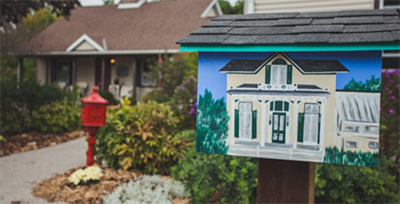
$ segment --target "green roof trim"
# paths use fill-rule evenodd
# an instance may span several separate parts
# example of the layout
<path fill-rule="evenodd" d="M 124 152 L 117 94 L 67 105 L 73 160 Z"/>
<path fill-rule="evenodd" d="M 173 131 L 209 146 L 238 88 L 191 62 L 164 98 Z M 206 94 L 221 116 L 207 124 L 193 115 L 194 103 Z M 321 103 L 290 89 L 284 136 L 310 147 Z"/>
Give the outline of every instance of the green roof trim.
<path fill-rule="evenodd" d="M 284 44 L 262 45 L 209 45 L 187 44 L 180 44 L 180 51 L 210 52 L 272 52 L 283 51 L 287 52 L 294 51 L 309 51 L 307 52 L 315 51 L 362 51 L 385 50 L 400 50 L 400 43 L 395 44 L 391 43 L 387 44 L 377 43 L 379 44 Z"/>

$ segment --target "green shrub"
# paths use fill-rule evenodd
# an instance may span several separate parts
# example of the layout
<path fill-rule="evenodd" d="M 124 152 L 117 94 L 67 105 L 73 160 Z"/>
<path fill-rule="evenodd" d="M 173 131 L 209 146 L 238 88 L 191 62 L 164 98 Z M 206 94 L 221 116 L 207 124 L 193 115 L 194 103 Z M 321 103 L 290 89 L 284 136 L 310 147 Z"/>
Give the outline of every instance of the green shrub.
<path fill-rule="evenodd" d="M 399 199 L 397 197 L 398 191 L 395 176 L 389 174 L 387 168 L 394 163 L 382 156 L 379 163 L 379 167 L 365 167 L 328 164 L 316 164 L 316 170 L 315 189 L 316 203 L 328 202 L 331 203 L 399 203 Z"/>
<path fill-rule="evenodd" d="M 30 112 L 27 105 L 23 103 L 19 102 L 14 102 L 10 100 L 1 100 L 1 112 L 0 116 L 1 134 L 7 135 L 11 135 L 15 134 L 22 133 L 32 128 L 32 121 L 31 117 Z"/>
<path fill-rule="evenodd" d="M 118 103 L 113 94 L 112 93 L 108 91 L 98 90 L 99 95 L 103 98 L 109 102 L 109 105 L 114 105 Z"/>
<path fill-rule="evenodd" d="M 378 152 L 374 153 L 368 152 L 361 152 L 361 149 L 359 152 L 355 151 L 354 152 L 350 151 L 344 151 L 343 149 L 339 150 L 336 146 L 332 147 L 328 147 L 324 150 L 326 151 L 324 158 L 324 163 L 341 164 L 353 165 L 366 166 L 377 167 L 379 164 L 379 154 Z"/>
<path fill-rule="evenodd" d="M 17 81 L 11 78 L 5 78 L 1 77 L 1 101 L 6 100 L 10 100 L 16 102 L 27 104 L 29 111 L 37 110 L 41 106 L 59 100 L 63 99 L 66 97 L 73 100 L 74 96 L 70 96 L 74 93 L 68 93 L 57 86 L 52 84 L 44 84 L 42 85 L 34 79 L 26 80 L 22 81 L 17 89 Z"/>
<path fill-rule="evenodd" d="M 97 144 L 97 156 L 102 157 L 110 167 L 114 168 L 135 169 L 150 174 L 156 173 L 163 174 L 169 174 L 171 166 L 173 166 L 191 146 L 190 138 L 186 138 L 187 135 L 176 133 L 176 126 L 179 121 L 171 109 L 170 105 L 160 104 L 155 102 L 139 103 L 135 106 L 130 106 L 130 101 L 125 98 L 119 109 L 108 110 L 107 117 L 106 126 L 100 129 L 97 135 L 98 140 Z"/>
<path fill-rule="evenodd" d="M 32 113 L 33 119 L 35 122 L 35 130 L 42 132 L 61 133 L 74 131 L 80 127 L 80 106 L 75 102 L 71 102 L 66 99 L 64 99 L 45 105 L 41 106 L 40 108 Z"/>
<path fill-rule="evenodd" d="M 258 163 L 256 158 L 235 157 L 231 156 L 202 154 L 198 153 L 192 150 L 181 159 L 177 165 L 173 167 L 171 175 L 174 179 L 179 180 L 184 184 L 191 194 L 192 202 L 195 203 L 209 203 L 213 202 L 226 203 L 256 203 L 257 179 L 257 173 Z"/>
<path fill-rule="evenodd" d="M 189 79 L 184 81 L 182 85 L 178 86 L 175 90 L 174 96 L 170 100 L 170 102 L 176 115 L 178 116 L 181 122 L 177 125 L 179 129 L 195 129 L 196 125 L 197 100 L 197 80 L 190 76 Z"/>
<path fill-rule="evenodd" d="M 169 180 L 163 180 L 159 175 L 154 175 L 152 176 L 145 176 L 139 180 L 132 181 L 127 184 L 126 183 L 121 185 L 113 192 L 103 197 L 103 202 L 106 204 L 137 203 L 159 203 L 172 204 L 172 197 L 188 198 L 190 195 L 185 191 L 184 187 L 180 182 Z"/>
<path fill-rule="evenodd" d="M 224 98 L 214 101 L 211 93 L 206 89 L 204 95 L 199 97 L 199 102 L 197 114 L 196 133 L 197 131 L 196 144 L 196 150 L 203 153 L 226 154 L 229 148 L 225 144 L 229 127 L 228 126 L 229 117 L 226 109 L 226 105 L 223 99 Z"/>

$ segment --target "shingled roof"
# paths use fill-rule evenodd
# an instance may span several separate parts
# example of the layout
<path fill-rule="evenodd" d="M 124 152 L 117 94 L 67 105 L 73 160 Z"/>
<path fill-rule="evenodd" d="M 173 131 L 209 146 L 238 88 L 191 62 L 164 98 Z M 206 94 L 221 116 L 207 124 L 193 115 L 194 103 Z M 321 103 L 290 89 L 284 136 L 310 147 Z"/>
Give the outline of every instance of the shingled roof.
<path fill-rule="evenodd" d="M 356 43 L 386 43 L 399 42 L 400 38 L 400 29 L 399 10 L 394 10 L 385 9 L 381 10 L 361 10 L 330 12 L 298 13 L 274 13 L 258 14 L 236 15 L 223 15 L 216 18 L 177 42 L 179 44 L 219 44 L 223 45 L 258 44 L 264 45 L 273 44 L 333 44 Z"/>
<path fill-rule="evenodd" d="M 110 5 L 91 7 L 79 7 L 72 10 L 69 20 L 62 18 L 59 19 L 18 49 L 15 53 L 45 54 L 51 52 L 65 52 L 67 48 L 84 34 L 88 36 L 105 50 L 111 51 L 142 50 L 169 50 L 173 49 L 178 50 L 179 46 L 175 42 L 202 25 L 210 21 L 210 18 L 201 18 L 202 15 L 213 1 L 211 0 L 167 0 L 169 1 L 149 2 L 145 3 L 138 8 L 132 9 L 117 9 L 118 5 Z"/>

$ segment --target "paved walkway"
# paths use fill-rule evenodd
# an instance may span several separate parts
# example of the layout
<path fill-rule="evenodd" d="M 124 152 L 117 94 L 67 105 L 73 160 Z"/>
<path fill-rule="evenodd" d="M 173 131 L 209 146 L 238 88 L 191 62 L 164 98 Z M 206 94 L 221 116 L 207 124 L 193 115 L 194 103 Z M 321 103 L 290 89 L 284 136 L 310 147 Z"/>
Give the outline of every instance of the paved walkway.
<path fill-rule="evenodd" d="M 0 158 L 0 204 L 8 204 L 14 201 L 19 201 L 22 203 L 49 203 L 45 200 L 34 196 L 31 193 L 34 186 L 33 182 L 38 182 L 51 177 L 57 173 L 61 174 L 73 168 L 85 165 L 86 161 L 86 157 L 87 143 L 84 137 L 63 143 L 58 145 L 3 157 Z"/>

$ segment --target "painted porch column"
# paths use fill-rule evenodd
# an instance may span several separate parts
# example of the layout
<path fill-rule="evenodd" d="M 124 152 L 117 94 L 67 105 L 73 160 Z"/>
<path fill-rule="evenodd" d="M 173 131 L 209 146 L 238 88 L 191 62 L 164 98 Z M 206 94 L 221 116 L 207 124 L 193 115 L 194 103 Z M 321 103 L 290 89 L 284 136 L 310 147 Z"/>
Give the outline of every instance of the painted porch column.
<path fill-rule="evenodd" d="M 266 121 L 266 104 L 263 98 L 261 105 L 262 109 L 261 110 L 262 112 L 261 116 L 262 114 L 261 127 L 261 135 L 260 146 L 264 147 L 265 145 L 265 129 L 267 124 Z"/>
<path fill-rule="evenodd" d="M 272 143 L 272 132 L 271 134 L 272 128 L 270 127 L 272 125 L 273 118 L 272 117 L 272 111 L 269 111 L 268 118 L 268 120 L 272 119 L 271 120 L 271 125 L 270 124 L 269 125 L 270 121 L 269 121 L 266 123 L 267 133 L 267 143 Z M 272 102 L 275 100 L 270 100 L 269 104 L 271 105 L 271 101 Z M 270 117 L 271 115 L 271 118 Z"/>
<path fill-rule="evenodd" d="M 101 59 L 101 83 L 102 81 L 101 86 L 101 90 L 105 90 L 105 59 L 103 56 Z"/>
<path fill-rule="evenodd" d="M 298 103 L 297 99 L 295 99 L 294 104 L 294 109 L 293 126 L 293 147 L 294 149 L 297 148 L 297 144 L 298 136 L 297 132 L 298 120 L 298 106 L 297 101 Z"/>
<path fill-rule="evenodd" d="M 233 145 L 235 141 L 234 139 L 235 137 L 235 99 L 233 95 L 232 94 L 231 101 L 231 133 L 230 144 Z"/>
<path fill-rule="evenodd" d="M 321 118 L 320 139 L 320 146 L 323 147 L 324 147 L 324 134 L 325 130 L 324 132 L 325 126 L 325 111 L 326 105 L 325 107 L 326 99 L 322 101 L 321 108 Z M 325 150 L 321 148 L 323 151 Z"/>
<path fill-rule="evenodd" d="M 17 83 L 17 88 L 19 88 L 21 80 L 22 80 L 23 76 L 24 69 L 23 66 L 23 58 L 21 57 L 22 58 L 18 58 L 18 68 Z"/>
<path fill-rule="evenodd" d="M 132 93 L 132 98 L 135 99 L 136 99 L 136 69 L 137 71 L 136 62 L 136 58 L 133 58 L 132 67 L 132 88 L 133 86 Z"/>

